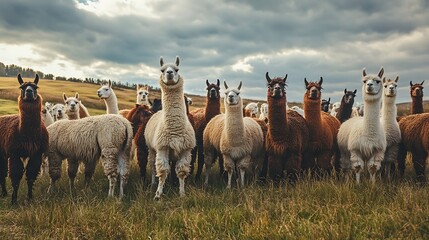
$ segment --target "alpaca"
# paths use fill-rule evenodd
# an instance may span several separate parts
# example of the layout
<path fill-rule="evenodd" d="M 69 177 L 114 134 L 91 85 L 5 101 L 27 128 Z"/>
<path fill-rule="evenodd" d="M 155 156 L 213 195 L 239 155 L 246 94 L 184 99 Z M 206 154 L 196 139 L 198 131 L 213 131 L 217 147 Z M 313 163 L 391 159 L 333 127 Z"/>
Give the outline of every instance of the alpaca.
<path fill-rule="evenodd" d="M 184 80 L 178 73 L 179 57 L 176 57 L 175 64 L 165 64 L 163 58 L 160 57 L 161 73 L 159 83 L 161 88 L 162 102 L 163 110 L 156 113 L 152 116 L 148 122 L 144 133 L 147 146 L 149 150 L 148 160 L 155 163 L 157 176 L 159 177 L 158 187 L 155 195 L 155 199 L 160 199 L 166 178 L 170 170 L 169 162 L 172 161 L 176 162 L 175 169 L 177 175 L 179 179 L 179 192 L 181 196 L 185 196 L 185 179 L 190 172 L 191 151 L 195 146 L 195 135 L 194 130 L 186 114 L 186 107 L 183 98 L 183 90 Z"/>
<path fill-rule="evenodd" d="M 384 154 L 386 147 L 386 139 L 384 129 L 381 125 L 379 118 L 380 112 L 380 105 L 383 91 L 381 79 L 384 73 L 384 68 L 382 68 L 377 75 L 367 75 L 365 69 L 363 69 L 362 86 L 362 91 L 364 103 L 364 116 L 351 118 L 342 124 L 339 130 L 337 138 L 339 147 L 341 154 L 341 167 L 345 170 L 353 169 L 356 175 L 356 181 L 360 184 L 360 175 L 366 165 L 370 174 L 371 181 L 374 185 L 376 178 L 376 174 L 379 169 L 384 158 Z"/>
<path fill-rule="evenodd" d="M 336 136 L 341 123 L 333 116 L 321 110 L 321 92 L 323 80 L 322 76 L 318 82 L 309 82 L 305 79 L 305 83 L 306 91 L 304 95 L 304 111 L 309 133 L 309 142 L 307 152 L 309 156 L 308 161 L 303 163 L 304 169 L 312 169 L 315 165 L 317 169 L 329 173 L 332 169 L 333 164 L 331 162 L 332 157 L 338 152 Z M 338 162 L 337 158 L 334 162 Z"/>
<path fill-rule="evenodd" d="M 325 112 L 330 112 L 330 99 L 331 101 L 330 97 L 328 100 L 324 99 L 322 99 L 321 106 L 321 110 Z"/>
<path fill-rule="evenodd" d="M 119 111 L 117 98 L 115 92 L 113 91 L 112 84 L 111 80 L 109 80 L 107 84 L 103 84 L 97 91 L 97 96 L 98 94 L 99 98 L 104 100 L 106 107 L 107 114 L 119 114 Z"/>
<path fill-rule="evenodd" d="M 145 105 L 149 107 L 150 109 L 151 105 L 149 99 L 149 88 L 147 85 L 143 86 L 139 86 L 137 83 L 137 91 L 136 104 L 143 105 Z"/>
<path fill-rule="evenodd" d="M 412 155 L 412 159 L 418 183 L 425 183 L 426 181 L 425 171 L 428 158 L 429 154 L 429 113 L 422 113 L 420 114 L 413 114 L 402 118 L 399 122 L 399 126 L 401 131 L 402 139 L 398 156 L 398 166 L 400 175 L 403 176 L 405 168 L 405 160 L 408 150 Z"/>
<path fill-rule="evenodd" d="M 52 117 L 54 116 L 53 109 L 54 104 L 46 101 L 44 105 L 51 115 Z"/>
<path fill-rule="evenodd" d="M 151 108 L 150 108 L 153 113 L 155 113 L 161 110 L 162 110 L 162 103 L 161 99 L 159 99 L 155 98 L 151 104 L 152 105 Z"/>
<path fill-rule="evenodd" d="M 245 108 L 246 110 L 250 110 L 250 116 L 248 117 L 257 117 L 259 109 L 258 108 L 258 103 L 252 102 L 250 103 L 248 103 Z"/>
<path fill-rule="evenodd" d="M 47 127 L 53 123 L 54 121 L 54 119 L 50 112 L 49 108 L 45 105 L 43 105 L 42 108 L 42 120 L 46 127 Z"/>
<path fill-rule="evenodd" d="M 193 102 L 191 97 L 186 96 L 187 105 L 192 105 Z"/>
<path fill-rule="evenodd" d="M 261 114 L 260 115 L 259 119 L 264 121 L 267 122 L 268 122 L 268 104 L 266 103 L 262 103 L 260 109 Z"/>
<path fill-rule="evenodd" d="M 381 123 L 384 129 L 386 136 L 386 149 L 383 162 L 383 170 L 387 175 L 388 179 L 390 179 L 392 173 L 391 172 L 398 157 L 399 145 L 401 141 L 401 134 L 398 123 L 396 119 L 397 115 L 396 99 L 397 93 L 397 83 L 399 79 L 398 75 L 395 80 L 383 78 L 383 88 L 384 86 L 383 95 L 381 113 Z"/>
<path fill-rule="evenodd" d="M 216 151 L 223 155 L 224 163 L 224 167 L 228 175 L 228 181 L 227 188 L 231 188 L 232 175 L 238 170 L 241 186 L 244 187 L 245 172 L 250 171 L 256 174 L 263 164 L 264 148 L 264 138 L 262 130 L 258 123 L 253 118 L 247 117 L 243 118 L 243 104 L 239 93 L 243 82 L 240 82 L 237 88 L 230 88 L 224 81 L 225 91 L 224 105 L 225 107 L 225 114 L 220 114 L 216 116 L 209 121 L 203 134 L 205 162 L 206 168 L 206 174 L 205 185 L 208 184 L 209 173 L 214 160 L 213 152 Z"/>
<path fill-rule="evenodd" d="M 340 106 L 338 110 L 337 111 L 336 118 L 342 123 L 347 120 L 352 116 L 352 110 L 354 102 L 354 99 L 356 95 L 357 90 L 356 88 L 353 92 L 351 91 L 347 91 L 347 87 L 344 91 L 344 95 L 342 98 Z"/>
<path fill-rule="evenodd" d="M 290 109 L 300 114 L 301 116 L 305 117 L 305 113 L 303 109 L 297 106 L 292 106 Z"/>
<path fill-rule="evenodd" d="M 7 195 L 5 180 L 9 168 L 9 174 L 13 188 L 12 199 L 12 204 L 17 204 L 17 196 L 21 178 L 25 171 L 28 188 L 27 197 L 30 201 L 33 196 L 33 185 L 40 171 L 42 160 L 42 156 L 46 151 L 48 147 L 49 137 L 45 126 L 42 122 L 41 116 L 42 104 L 42 97 L 37 93 L 39 78 L 37 74 L 33 82 L 24 82 L 19 73 L 17 77 L 20 85 L 21 94 L 18 98 L 19 113 L 14 115 L 6 115 L 0 117 L 0 182 L 3 197 Z M 22 161 L 28 158 L 26 166 Z"/>
<path fill-rule="evenodd" d="M 153 113 L 147 105 L 142 105 L 136 104 L 134 108 L 131 110 L 126 118 L 130 121 L 133 127 L 133 142 L 136 146 L 137 152 L 137 160 L 139 165 L 140 171 L 140 175 L 144 180 L 146 177 L 146 167 L 147 163 L 148 151 L 146 144 L 145 138 L 144 137 L 144 133 L 148 120 L 152 117 Z"/>
<path fill-rule="evenodd" d="M 67 97 L 65 93 L 63 93 L 63 97 L 65 105 L 65 112 L 70 120 L 74 120 L 90 116 L 86 107 L 84 107 L 79 98 L 79 93 L 76 92 L 74 97 Z M 82 115 L 80 114 L 83 113 Z"/>
<path fill-rule="evenodd" d="M 422 102 L 423 96 L 423 92 L 424 86 L 423 88 L 424 81 L 419 84 L 420 83 L 417 83 L 413 84 L 411 80 L 410 83 L 410 94 L 412 99 L 411 108 L 411 114 L 415 114 L 422 113 L 424 112 L 423 105 L 423 100 Z"/>
<path fill-rule="evenodd" d="M 332 104 L 332 108 L 330 112 L 330 113 L 332 116 L 336 116 L 337 113 L 339 108 L 340 108 L 341 102 L 336 102 Z"/>
<path fill-rule="evenodd" d="M 283 78 L 278 77 L 273 79 L 270 78 L 267 71 L 266 78 L 268 85 L 267 98 L 269 119 L 268 117 L 268 131 L 265 146 L 268 156 L 268 166 L 270 179 L 277 181 L 284 177 L 285 170 L 289 180 L 294 180 L 301 169 L 302 159 L 302 154 L 307 148 L 309 133 L 305 119 L 301 115 L 294 111 L 290 110 L 286 111 L 286 91 L 285 91 L 287 75 Z"/>
<path fill-rule="evenodd" d="M 133 130 L 130 122 L 121 116 L 113 114 L 104 114 L 106 115 L 93 116 L 81 119 L 58 121 L 48 127 L 49 137 L 49 149 L 47 153 L 49 172 L 51 182 L 48 191 L 52 191 L 55 187 L 55 183 L 61 177 L 61 164 L 63 159 L 67 158 L 68 165 L 67 169 L 70 182 L 70 190 L 73 195 L 75 191 L 74 182 L 80 161 L 85 165 L 85 182 L 87 187 L 94 172 L 97 161 L 100 157 L 105 173 L 109 180 L 109 191 L 108 196 L 113 197 L 117 179 L 120 178 L 120 189 L 119 196 L 123 198 L 123 191 L 127 181 L 130 167 L 129 156 L 133 134 Z"/>
<path fill-rule="evenodd" d="M 53 113 L 54 121 L 55 122 L 59 120 L 65 119 L 69 119 L 68 118 L 67 114 L 65 114 L 65 106 L 62 104 L 55 104 L 52 108 Z"/>
<path fill-rule="evenodd" d="M 195 177 L 196 181 L 200 179 L 204 163 L 203 134 L 205 128 L 208 122 L 215 116 L 221 113 L 220 108 L 220 82 L 218 78 L 216 83 L 210 83 L 206 79 L 207 93 L 205 107 L 204 109 L 196 109 L 191 112 L 194 116 L 196 139 L 197 144 L 198 162 L 197 172 Z M 194 163 L 195 163 L 197 155 L 193 153 L 191 163 L 191 174 L 193 171 Z M 220 164 L 220 173 L 224 173 L 223 162 L 218 164 Z"/>

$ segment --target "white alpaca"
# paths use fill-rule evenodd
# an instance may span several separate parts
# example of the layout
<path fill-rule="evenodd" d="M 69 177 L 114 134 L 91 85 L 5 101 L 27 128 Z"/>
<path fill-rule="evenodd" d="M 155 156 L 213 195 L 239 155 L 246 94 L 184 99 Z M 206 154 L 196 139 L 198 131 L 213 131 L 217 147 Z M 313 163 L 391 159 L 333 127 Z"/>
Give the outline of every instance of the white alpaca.
<path fill-rule="evenodd" d="M 378 75 L 367 75 L 365 69 L 363 69 L 362 87 L 362 91 L 365 108 L 364 109 L 365 112 L 363 117 L 357 117 L 351 118 L 342 124 L 338 133 L 338 143 L 341 154 L 341 167 L 346 170 L 351 168 L 355 171 L 357 183 L 360 183 L 360 175 L 366 165 L 370 174 L 372 183 L 375 183 L 376 174 L 379 169 L 384 158 L 384 154 L 386 147 L 386 139 L 384 130 L 380 122 L 379 118 L 381 98 L 383 94 L 381 77 L 383 76 L 384 70 L 382 67 Z"/>
<path fill-rule="evenodd" d="M 107 84 L 102 85 L 97 91 L 97 95 L 100 96 L 98 97 L 104 100 L 106 107 L 107 114 L 119 114 L 119 111 L 117 98 L 115 93 L 112 88 L 112 84 L 110 79 Z"/>
<path fill-rule="evenodd" d="M 262 103 L 260 107 L 260 114 L 259 118 L 260 120 L 264 120 L 264 121 L 268 119 L 268 104 L 266 103 Z"/>
<path fill-rule="evenodd" d="M 251 117 L 257 117 L 259 112 L 258 103 L 252 102 L 246 105 L 245 109 L 250 111 Z"/>
<path fill-rule="evenodd" d="M 67 97 L 65 93 L 63 93 L 63 97 L 65 105 L 65 112 L 70 120 L 74 120 L 90 116 L 86 107 L 82 104 L 80 99 L 79 98 L 79 93 L 76 92 L 74 97 Z"/>
<path fill-rule="evenodd" d="M 208 185 L 208 179 L 211 168 L 214 161 L 214 150 L 223 155 L 225 169 L 228 174 L 228 183 L 227 188 L 231 188 L 232 175 L 237 169 L 240 176 L 241 186 L 244 186 L 244 182 L 245 172 L 251 170 L 255 175 L 262 165 L 264 153 L 264 138 L 262 130 L 258 123 L 251 117 L 247 117 L 243 118 L 242 101 L 239 95 L 242 83 L 236 88 L 229 88 L 224 81 L 225 89 L 226 87 L 224 102 L 225 110 L 225 114 L 221 114 L 211 119 L 204 130 L 203 137 L 206 172 L 205 180 L 205 184 Z"/>
<path fill-rule="evenodd" d="M 56 104 L 52 107 L 54 122 L 55 122 L 59 120 L 66 119 L 68 119 L 68 117 L 65 113 L 65 105 L 63 104 Z"/>
<path fill-rule="evenodd" d="M 332 116 L 336 116 L 341 104 L 341 102 L 336 102 L 332 104 L 332 108 L 330 113 Z"/>
<path fill-rule="evenodd" d="M 401 141 L 401 134 L 398 123 L 396 119 L 397 115 L 396 99 L 397 93 L 397 83 L 399 79 L 398 75 L 395 80 L 387 79 L 383 78 L 383 82 L 384 90 L 382 106 L 381 111 L 381 123 L 384 129 L 386 136 L 386 140 L 387 144 L 383 163 L 385 172 L 387 173 L 387 176 L 390 180 L 391 169 L 391 165 L 394 164 L 397 160 L 399 148 L 399 145 Z"/>
<path fill-rule="evenodd" d="M 170 161 L 176 162 L 175 167 L 176 174 L 179 179 L 179 192 L 181 196 L 185 196 L 185 179 L 188 175 L 190 171 L 191 151 L 196 146 L 195 133 L 186 113 L 186 109 L 183 92 L 184 79 L 178 73 L 179 58 L 177 56 L 174 64 L 165 64 L 162 56 L 160 62 L 162 74 L 159 81 L 162 97 L 162 104 L 163 110 L 159 111 L 152 116 L 148 122 L 144 133 L 147 146 L 149 151 L 148 160 L 151 163 L 155 162 L 157 176 L 159 177 L 158 187 L 155 195 L 155 199 L 159 199 L 163 193 L 163 189 L 167 175 L 170 171 Z"/>
<path fill-rule="evenodd" d="M 54 122 L 54 119 L 50 112 L 49 108 L 45 105 L 43 106 L 42 107 L 42 120 L 44 123 L 47 128 L 50 125 Z"/>
<path fill-rule="evenodd" d="M 302 116 L 305 117 L 305 114 L 303 109 L 297 106 L 292 106 L 290 109 L 298 113 Z"/>
<path fill-rule="evenodd" d="M 49 102 L 45 102 L 45 103 L 44 105 L 51 115 L 52 117 L 54 116 L 53 112 L 53 108 L 54 104 Z"/>
<path fill-rule="evenodd" d="M 116 183 L 119 176 L 120 182 L 120 191 L 119 196 L 122 197 L 124 188 L 128 178 L 130 166 L 129 157 L 130 149 L 133 136 L 133 131 L 130 122 L 121 116 L 113 114 L 104 114 L 106 115 L 93 116 L 81 119 L 73 120 L 66 120 L 58 121 L 48 127 L 49 137 L 49 149 L 47 154 L 51 183 L 48 191 L 54 188 L 56 181 L 60 178 L 62 170 L 61 165 L 63 159 L 67 158 L 68 164 L 68 173 L 70 181 L 70 188 L 72 195 L 74 191 L 74 181 L 80 161 L 85 165 L 85 181 L 87 186 L 95 170 L 96 163 L 100 157 L 105 173 L 109 180 L 109 197 L 113 196 Z"/>
<path fill-rule="evenodd" d="M 151 105 L 149 101 L 149 89 L 147 85 L 143 86 L 139 86 L 137 83 L 137 91 L 136 104 L 143 105 L 145 105 L 151 107 Z"/>

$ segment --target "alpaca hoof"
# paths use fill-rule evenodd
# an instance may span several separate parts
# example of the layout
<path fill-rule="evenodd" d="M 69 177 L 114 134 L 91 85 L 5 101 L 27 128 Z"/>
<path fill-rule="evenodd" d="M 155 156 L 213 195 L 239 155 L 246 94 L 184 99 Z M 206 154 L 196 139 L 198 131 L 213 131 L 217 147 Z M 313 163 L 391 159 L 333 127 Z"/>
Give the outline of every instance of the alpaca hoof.
<path fill-rule="evenodd" d="M 157 195 L 155 195 L 154 200 L 155 201 L 160 201 L 161 200 L 161 196 Z"/>

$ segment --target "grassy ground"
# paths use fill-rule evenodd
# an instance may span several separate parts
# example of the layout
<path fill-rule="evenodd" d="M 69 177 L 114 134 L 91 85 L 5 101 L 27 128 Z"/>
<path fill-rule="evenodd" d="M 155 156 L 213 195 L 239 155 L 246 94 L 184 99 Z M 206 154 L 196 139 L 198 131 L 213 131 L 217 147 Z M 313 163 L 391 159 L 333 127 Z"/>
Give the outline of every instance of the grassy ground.
<path fill-rule="evenodd" d="M 211 186 L 205 189 L 192 181 L 186 186 L 187 196 L 182 198 L 178 197 L 178 188 L 167 184 L 166 193 L 160 202 L 153 201 L 154 191 L 146 183 L 142 185 L 137 172 L 137 166 L 134 164 L 130 181 L 126 189 L 126 197 L 121 201 L 117 199 L 106 199 L 108 184 L 99 165 L 90 189 L 83 190 L 83 174 L 78 175 L 77 195 L 74 199 L 70 197 L 65 169 L 59 184 L 59 190 L 54 194 L 50 195 L 45 192 L 49 184 L 48 176 L 41 176 L 36 183 L 34 202 L 25 202 L 26 184 L 22 181 L 19 197 L 19 205 L 15 207 L 10 205 L 10 196 L 0 199 L 0 237 L 4 239 L 21 238 L 44 239 L 58 238 L 99 239 L 278 239 L 382 239 L 386 238 L 399 239 L 429 239 L 429 190 L 427 186 L 419 187 L 412 180 L 414 174 L 408 173 L 404 181 L 389 183 L 380 183 L 376 187 L 365 181 L 360 185 L 338 181 L 331 178 L 320 181 L 302 180 L 294 186 L 286 185 L 280 186 L 252 184 L 243 189 L 226 190 L 223 182 L 217 179 L 217 173 L 211 176 Z"/>

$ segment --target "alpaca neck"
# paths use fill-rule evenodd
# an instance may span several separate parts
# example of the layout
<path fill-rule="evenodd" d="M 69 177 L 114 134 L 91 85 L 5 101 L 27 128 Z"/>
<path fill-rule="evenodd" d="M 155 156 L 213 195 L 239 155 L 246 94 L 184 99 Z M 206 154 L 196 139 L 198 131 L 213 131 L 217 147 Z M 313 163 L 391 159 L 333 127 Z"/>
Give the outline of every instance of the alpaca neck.
<path fill-rule="evenodd" d="M 379 115 L 380 113 L 380 106 L 381 96 L 375 99 L 371 99 L 370 101 L 365 100 L 364 111 L 364 115 L 363 117 L 365 126 L 364 130 L 365 132 L 370 134 L 377 133 L 380 125 Z"/>
<path fill-rule="evenodd" d="M 186 106 L 183 93 L 183 79 L 180 77 L 179 83 L 173 86 L 170 86 L 163 84 L 162 79 L 160 84 L 162 92 L 162 105 L 163 109 L 162 111 L 164 118 L 164 120 L 168 123 L 169 120 L 176 121 L 179 119 L 185 121 L 187 118 L 186 110 Z M 172 126 L 178 123 L 171 122 Z"/>
<path fill-rule="evenodd" d="M 416 97 L 413 96 L 412 98 L 411 113 L 412 114 L 416 114 L 423 113 L 423 105 L 422 96 Z"/>
<path fill-rule="evenodd" d="M 206 98 L 205 115 L 205 119 L 207 123 L 215 116 L 221 113 L 220 108 L 220 98 L 215 98 L 213 99 L 209 97 Z"/>
<path fill-rule="evenodd" d="M 108 114 L 119 114 L 119 110 L 118 105 L 116 94 L 114 93 L 113 89 L 111 90 L 111 94 L 108 98 L 104 99 L 106 107 L 107 113 Z"/>
<path fill-rule="evenodd" d="M 66 113 L 68 117 L 69 120 L 75 120 L 80 119 L 80 117 L 79 110 L 77 111 L 71 112 L 69 111 Z"/>
<path fill-rule="evenodd" d="M 25 134 L 29 134 L 35 132 L 39 132 L 40 127 L 41 123 L 41 99 L 40 94 L 36 100 L 32 102 L 28 102 L 24 101 L 19 98 L 19 114 L 20 118 L 19 127 L 20 132 L 24 132 Z"/>
<path fill-rule="evenodd" d="M 278 139 L 282 139 L 286 137 L 287 137 L 287 125 L 286 102 L 286 98 L 284 95 L 280 98 L 274 98 L 270 96 L 268 96 L 268 117 L 269 115 L 268 122 L 268 128 L 272 137 L 274 140 Z"/>
<path fill-rule="evenodd" d="M 79 116 L 80 118 L 84 118 L 90 116 L 90 115 L 86 107 L 81 103 L 79 107 Z"/>
<path fill-rule="evenodd" d="M 228 139 L 235 140 L 234 142 L 239 143 L 241 144 L 241 140 L 239 140 L 244 138 L 244 130 L 243 113 L 242 109 L 243 109 L 242 101 L 240 100 L 238 104 L 234 105 L 229 105 L 225 103 L 225 132 Z"/>
<path fill-rule="evenodd" d="M 383 104 L 381 109 L 382 117 L 382 121 L 385 123 L 389 123 L 393 122 L 396 123 L 397 112 L 397 108 L 395 103 L 396 97 L 397 96 L 391 97 L 383 96 Z"/>
<path fill-rule="evenodd" d="M 309 131 L 313 133 L 313 130 L 317 132 L 320 131 L 321 121 L 321 109 L 320 104 L 321 106 L 320 98 L 316 100 L 307 99 L 304 95 L 304 113 L 307 124 L 308 122 Z"/>
<path fill-rule="evenodd" d="M 336 117 L 341 121 L 339 122 L 343 122 L 351 117 L 353 105 L 353 102 L 346 103 L 345 101 L 342 101 L 340 105 L 340 108 L 338 109 Z"/>

